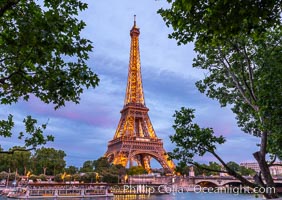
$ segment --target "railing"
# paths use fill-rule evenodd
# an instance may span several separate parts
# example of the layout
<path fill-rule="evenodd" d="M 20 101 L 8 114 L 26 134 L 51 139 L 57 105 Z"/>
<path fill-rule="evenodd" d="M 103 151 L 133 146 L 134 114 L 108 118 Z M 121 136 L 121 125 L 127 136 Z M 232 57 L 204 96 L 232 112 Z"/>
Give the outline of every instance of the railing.
<path fill-rule="evenodd" d="M 136 137 L 121 137 L 111 140 L 108 144 L 108 145 L 112 145 L 116 143 L 121 142 L 121 141 L 127 143 L 134 143 L 138 142 L 148 144 L 148 143 L 157 144 L 157 143 L 162 144 L 162 139 L 156 138 L 150 138 L 142 137 L 138 137 L 134 136 Z"/>

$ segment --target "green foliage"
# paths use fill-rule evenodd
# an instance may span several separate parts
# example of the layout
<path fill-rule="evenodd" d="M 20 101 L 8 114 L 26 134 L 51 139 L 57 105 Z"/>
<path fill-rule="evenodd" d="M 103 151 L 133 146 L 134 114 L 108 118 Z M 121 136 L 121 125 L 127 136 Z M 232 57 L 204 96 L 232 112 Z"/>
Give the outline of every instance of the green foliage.
<path fill-rule="evenodd" d="M 173 127 L 175 131 L 175 134 L 170 136 L 172 143 L 175 143 L 176 147 L 173 151 L 169 153 L 171 158 L 179 160 L 184 164 L 190 163 L 194 163 L 193 159 L 195 155 L 204 156 L 207 152 L 214 153 L 216 149 L 216 145 L 225 143 L 225 139 L 221 136 L 218 137 L 214 135 L 212 128 L 200 128 L 197 124 L 193 123 L 194 115 L 194 109 L 189 109 L 182 107 L 180 111 L 176 111 L 174 115 L 175 118 Z"/>
<path fill-rule="evenodd" d="M 218 172 L 222 170 L 222 166 L 215 162 L 209 162 L 208 166 L 207 164 L 199 164 L 197 163 L 194 169 L 195 170 L 195 174 L 196 176 L 199 175 L 212 176 L 216 175 L 217 176 L 221 174 Z"/>
<path fill-rule="evenodd" d="M 87 160 L 89 161 L 85 161 L 83 164 L 83 167 L 79 169 L 81 170 L 78 171 L 83 172 L 93 172 L 94 168 L 93 163 L 93 161 Z"/>
<path fill-rule="evenodd" d="M 55 175 L 63 171 L 65 167 L 66 163 L 64 159 L 65 155 L 66 156 L 65 152 L 61 150 L 57 150 L 53 148 L 46 148 L 42 147 L 42 148 L 36 150 L 35 154 L 34 154 L 32 159 L 34 172 L 32 173 L 36 174 L 53 175 Z"/>
<path fill-rule="evenodd" d="M 2 179 L 0 180 L 7 179 L 8 175 L 8 173 L 4 171 L 1 171 L 0 174 L 0 179 Z"/>
<path fill-rule="evenodd" d="M 63 179 L 61 178 L 62 174 L 58 174 L 54 176 L 54 181 L 59 182 L 63 182 Z"/>
<path fill-rule="evenodd" d="M 84 162 L 82 168 L 78 171 L 82 172 L 83 176 L 81 180 L 85 182 L 95 181 L 99 181 L 110 183 L 118 183 L 120 177 L 126 174 L 126 169 L 121 165 L 116 165 L 109 163 L 108 159 L 105 157 L 100 157 L 99 159 L 92 161 L 89 160 Z M 98 174 L 99 178 L 95 177 L 95 180 L 92 176 L 91 173 Z"/>
<path fill-rule="evenodd" d="M 251 169 L 252 168 L 247 168 L 243 166 L 241 166 L 236 163 L 231 161 L 232 162 L 228 162 L 227 165 L 233 170 L 244 176 L 250 176 L 248 175 L 254 176 L 256 174 L 255 170 Z"/>
<path fill-rule="evenodd" d="M 69 167 L 65 168 L 65 172 L 68 174 L 72 175 L 78 173 L 78 168 L 74 166 L 67 166 Z"/>
<path fill-rule="evenodd" d="M 0 136 L 9 137 L 11 137 L 12 134 L 11 131 L 14 126 L 13 117 L 10 113 L 7 120 L 0 120 Z"/>
<path fill-rule="evenodd" d="M 0 158 L 0 171 L 12 172 L 16 172 L 20 175 L 26 175 L 28 171 L 31 171 L 34 176 L 39 175 L 41 176 L 57 174 L 62 172 L 65 166 L 65 162 L 64 157 L 67 155 L 61 150 L 56 150 L 52 148 L 45 148 L 37 149 L 32 156 L 31 152 L 26 150 L 26 148 L 15 146 L 7 151 L 12 153 L 6 154 L 2 154 Z M 39 178 L 43 180 L 46 178 Z"/>
<path fill-rule="evenodd" d="M 196 83 L 198 89 L 212 99 L 217 99 L 223 107 L 229 104 L 233 107 L 232 110 L 236 115 L 238 124 L 244 132 L 252 134 L 260 137 L 263 133 L 269 135 L 267 150 L 271 153 L 281 157 L 282 137 L 281 129 L 282 103 L 282 64 L 281 55 L 282 51 L 281 6 L 281 0 L 263 2 L 259 1 L 227 1 L 223 0 L 213 1 L 208 1 L 174 0 L 170 9 L 162 9 L 158 11 L 162 16 L 168 25 L 174 27 L 174 32 L 170 36 L 178 41 L 179 44 L 185 44 L 188 42 L 195 42 L 195 50 L 198 54 L 194 61 L 193 67 L 204 69 L 208 71 L 204 79 Z"/>
<path fill-rule="evenodd" d="M 85 88 L 96 87 L 99 81 L 97 75 L 88 67 L 86 62 L 93 47 L 90 40 L 80 36 L 82 30 L 85 28 L 86 24 L 77 18 L 78 14 L 87 8 L 87 4 L 77 0 L 45 0 L 40 3 L 33 0 L 17 0 L 15 1 L 1 1 L 0 6 L 0 27 L 1 31 L 0 38 L 0 103 L 3 105 L 16 103 L 20 100 L 28 101 L 31 96 L 35 96 L 43 102 L 49 104 L 53 104 L 55 109 L 65 105 L 66 100 L 79 103 L 81 93 Z M 24 121 L 26 132 L 21 132 L 19 138 L 25 140 L 25 146 L 34 148 L 37 146 L 53 140 L 53 136 L 43 136 L 43 131 L 46 127 L 46 123 L 41 126 L 36 126 L 37 121 L 29 116 Z M 0 136 L 9 137 L 12 135 L 12 130 L 14 123 L 12 120 L 12 114 L 9 114 L 8 120 L 0 120 Z"/>
<path fill-rule="evenodd" d="M 43 174 L 41 174 L 38 176 L 38 180 L 39 179 L 42 181 L 47 181 L 47 176 Z"/>
<path fill-rule="evenodd" d="M 88 172 L 86 173 L 82 173 L 80 176 L 79 180 L 85 183 L 93 183 L 97 182 L 99 178 L 98 179 L 97 173 L 93 172 Z"/>
<path fill-rule="evenodd" d="M 186 165 L 185 166 L 177 165 L 175 169 L 175 172 L 180 174 L 183 175 L 189 176 L 187 175 L 189 175 L 190 167 Z"/>
<path fill-rule="evenodd" d="M 243 166 L 240 166 L 239 171 L 240 174 L 244 176 L 254 176 L 256 173 L 256 171 L 250 168 L 247 168 Z"/>
<path fill-rule="evenodd" d="M 231 1 L 221 0 L 200 0 L 196 1 L 192 0 L 166 0 L 170 3 L 171 7 L 167 9 L 160 9 L 158 12 L 163 18 L 167 25 L 168 26 L 173 26 L 174 32 L 168 36 L 177 40 L 179 44 L 185 44 L 195 40 L 197 46 L 198 45 L 203 44 L 204 46 L 221 41 L 225 41 L 236 35 L 254 34 L 254 37 L 267 29 L 277 25 L 281 25 L 281 8 L 282 0 L 274 0 L 262 1 L 258 0 L 248 1 L 235 0 Z"/>
<path fill-rule="evenodd" d="M 31 164 L 31 152 L 24 150 L 26 149 L 18 146 L 15 146 L 8 150 L 11 152 L 14 151 L 14 153 L 12 154 L 5 154 L 1 155 L 0 160 L 0 171 L 4 171 L 8 172 L 9 170 L 12 172 L 16 172 L 16 170 L 18 174 L 23 175 L 26 173 L 27 168 L 30 168 Z"/>
<path fill-rule="evenodd" d="M 21 139 L 26 135 L 31 135 L 31 137 L 28 137 L 26 136 L 24 141 L 26 146 L 32 146 L 33 149 L 40 145 L 46 144 L 47 141 L 54 141 L 54 137 L 51 135 L 47 135 L 46 138 L 44 137 L 43 132 L 46 128 L 47 124 L 42 124 L 40 127 L 36 126 L 37 122 L 37 120 L 32 118 L 31 116 L 27 116 L 23 121 L 25 125 L 26 129 L 25 132 L 27 133 L 25 134 L 22 132 L 21 131 L 18 138 Z"/>
<path fill-rule="evenodd" d="M 97 160 L 93 161 L 93 164 L 95 171 L 99 173 L 106 170 L 111 167 L 111 164 L 109 163 L 107 158 L 106 157 L 102 157 Z"/>
<path fill-rule="evenodd" d="M 102 182 L 111 183 L 118 183 L 119 179 L 118 175 L 110 173 L 105 173 L 102 178 Z"/>
<path fill-rule="evenodd" d="M 274 187 L 274 183 L 269 171 L 266 159 L 267 152 L 282 158 L 282 129 L 281 125 L 282 115 L 282 61 L 281 57 L 282 51 L 282 34 L 281 21 L 282 17 L 281 0 L 259 1 L 246 1 L 236 0 L 232 1 L 220 0 L 197 1 L 187 0 L 166 0 L 171 4 L 171 8 L 158 10 L 167 24 L 173 27 L 174 32 L 168 36 L 177 40 L 178 44 L 185 44 L 189 42 L 194 42 L 195 50 L 198 54 L 194 60 L 193 67 L 208 70 L 204 79 L 196 83 L 198 89 L 212 99 L 217 99 L 222 106 L 230 105 L 236 116 L 238 125 L 245 132 L 261 138 L 259 150 L 253 154 L 259 165 L 267 187 Z M 191 138 L 175 136 L 171 138 L 178 146 L 175 151 L 175 158 L 189 163 L 194 154 L 204 155 L 206 151 L 200 148 L 205 148 L 207 138 L 199 138 L 195 133 Z M 238 172 L 231 168 L 214 152 L 212 147 L 210 151 L 232 175 L 251 186 L 252 184 L 242 177 Z M 189 121 L 184 121 L 179 133 L 175 133 L 184 136 L 195 131 L 193 127 L 189 127 Z M 263 195 L 267 198 L 277 198 L 277 194 L 272 192 Z M 201 145 L 190 145 L 193 140 L 200 141 Z M 257 181 L 259 185 L 265 187 L 264 183 Z M 188 155 L 180 155 L 186 153 Z"/>
<path fill-rule="evenodd" d="M 140 166 L 133 166 L 129 168 L 127 172 L 128 175 L 137 175 L 146 174 L 148 173 L 144 167 Z"/>
<path fill-rule="evenodd" d="M 232 161 L 231 161 L 227 163 L 228 167 L 229 167 L 233 170 L 235 171 L 239 171 L 240 167 L 238 164 Z"/>

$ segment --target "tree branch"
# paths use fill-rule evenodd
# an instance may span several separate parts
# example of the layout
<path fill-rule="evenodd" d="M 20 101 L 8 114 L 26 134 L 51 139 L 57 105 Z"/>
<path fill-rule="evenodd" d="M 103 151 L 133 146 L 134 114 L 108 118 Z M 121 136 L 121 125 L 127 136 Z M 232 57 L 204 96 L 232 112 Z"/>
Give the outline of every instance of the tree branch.
<path fill-rule="evenodd" d="M 255 174 L 254 179 L 256 183 L 264 187 L 265 187 L 265 185 L 262 178 L 261 174 L 261 170 L 260 172 Z"/>
<path fill-rule="evenodd" d="M 36 148 L 31 148 L 29 149 L 13 149 L 10 151 L 0 151 L 0 154 L 13 154 L 17 151 L 27 152 L 28 151 L 34 150 Z"/>
<path fill-rule="evenodd" d="M 221 170 L 211 169 L 207 167 L 205 167 L 201 165 L 199 165 L 199 164 L 195 162 L 193 162 L 189 163 L 199 168 L 209 171 L 221 173 L 229 173 L 227 171 Z"/>
<path fill-rule="evenodd" d="M 14 59 L 16 57 L 10 57 L 6 58 L 6 57 L 0 60 L 1 63 L 6 60 L 10 59 Z"/>
<path fill-rule="evenodd" d="M 274 157 L 272 161 L 270 161 L 270 164 L 269 162 L 268 166 L 272 166 L 275 162 L 277 158 L 277 156 L 275 154 Z"/>
<path fill-rule="evenodd" d="M 270 165 L 267 166 L 282 166 L 282 164 L 274 163 Z"/>
<path fill-rule="evenodd" d="M 236 52 L 239 54 L 243 54 L 244 58 L 247 64 L 248 70 L 247 70 L 249 75 L 249 79 L 250 85 L 247 83 L 247 79 L 245 75 L 245 70 L 244 63 L 241 62 L 241 68 L 242 76 L 244 84 L 249 92 L 250 96 L 253 100 L 254 101 L 256 101 L 256 99 L 253 88 L 253 75 L 251 65 L 250 67 L 251 63 L 250 60 L 247 54 L 247 52 L 244 45 L 243 46 L 243 53 L 242 52 L 238 46 L 237 44 L 233 44 L 234 47 Z"/>
<path fill-rule="evenodd" d="M 258 111 L 258 107 L 252 104 L 250 100 L 246 97 L 245 92 L 240 84 L 238 79 L 234 73 L 230 70 L 231 66 L 229 62 L 225 56 L 223 54 L 220 48 L 219 47 L 219 52 L 221 52 L 221 56 L 223 59 L 220 58 L 221 61 L 223 65 L 230 75 L 233 81 L 236 86 L 236 87 L 242 96 L 246 103 L 252 107 L 255 111 Z"/>
<path fill-rule="evenodd" d="M 10 79 L 11 78 L 15 75 L 18 75 L 16 74 L 23 76 L 21 75 L 25 72 L 23 71 L 19 69 L 19 70 L 16 71 L 12 73 L 7 77 L 4 77 L 0 79 L 0 84 L 5 84 L 5 81 Z"/>
<path fill-rule="evenodd" d="M 241 181 L 242 183 L 252 188 L 254 188 L 258 186 L 258 185 L 253 183 L 249 181 L 241 175 L 232 169 L 213 151 L 210 151 L 211 154 L 216 157 L 216 158 L 224 167 L 227 170 L 228 174 L 229 174 L 234 177 Z"/>
<path fill-rule="evenodd" d="M 251 66 L 251 62 L 249 56 L 248 57 L 247 52 L 245 47 L 244 45 L 243 51 L 244 49 L 243 53 L 244 51 L 244 56 L 248 64 L 247 67 L 248 65 L 248 71 L 250 84 L 250 88 L 251 94 L 255 102 L 257 100 L 254 90 L 254 85 L 253 81 L 254 79 L 253 74 L 253 70 Z"/>

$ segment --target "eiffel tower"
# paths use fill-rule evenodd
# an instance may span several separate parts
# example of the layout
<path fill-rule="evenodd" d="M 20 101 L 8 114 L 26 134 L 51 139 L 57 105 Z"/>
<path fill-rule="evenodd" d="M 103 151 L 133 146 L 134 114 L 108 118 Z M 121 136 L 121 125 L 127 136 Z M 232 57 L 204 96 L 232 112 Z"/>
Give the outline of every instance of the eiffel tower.
<path fill-rule="evenodd" d="M 135 161 L 139 166 L 143 166 L 148 172 L 151 172 L 150 160 L 153 158 L 157 160 L 163 168 L 166 173 L 173 173 L 175 166 L 173 162 L 169 160 L 164 149 L 162 140 L 158 138 L 154 130 L 148 114 L 149 109 L 146 107 L 145 102 L 142 82 L 139 47 L 139 36 L 140 32 L 138 27 L 136 25 L 136 16 L 134 16 L 134 25 L 130 31 L 131 41 L 130 56 L 128 78 L 123 110 L 121 110 L 121 117 L 113 139 L 108 142 L 108 148 L 105 157 L 107 157 L 112 164 L 120 164 L 126 167 L 128 163 L 131 167 Z"/>

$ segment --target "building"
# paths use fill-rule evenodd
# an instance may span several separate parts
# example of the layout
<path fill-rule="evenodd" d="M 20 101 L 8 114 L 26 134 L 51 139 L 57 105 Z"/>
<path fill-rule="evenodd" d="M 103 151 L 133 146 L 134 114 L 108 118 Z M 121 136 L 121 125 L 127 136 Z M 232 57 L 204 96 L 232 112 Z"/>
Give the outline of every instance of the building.
<path fill-rule="evenodd" d="M 282 162 L 277 162 L 274 164 L 280 164 L 281 166 L 272 166 L 270 167 L 270 171 L 271 175 L 275 175 L 274 176 L 278 175 L 282 175 L 282 166 Z M 257 162 L 244 162 L 246 163 L 241 163 L 240 166 L 243 166 L 247 168 L 250 168 L 256 171 L 257 172 L 261 171 L 260 170 L 259 166 Z"/>

